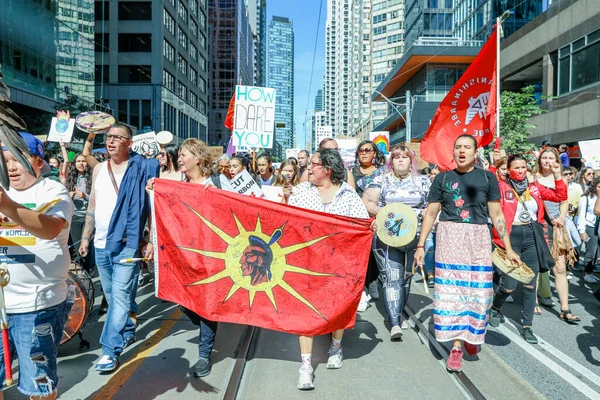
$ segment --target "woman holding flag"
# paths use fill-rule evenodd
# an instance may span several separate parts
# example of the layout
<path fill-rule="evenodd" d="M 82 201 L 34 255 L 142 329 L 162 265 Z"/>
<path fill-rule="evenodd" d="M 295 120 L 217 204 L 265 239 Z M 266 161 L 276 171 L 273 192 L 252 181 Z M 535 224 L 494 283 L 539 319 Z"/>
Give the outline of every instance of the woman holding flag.
<path fill-rule="evenodd" d="M 490 217 L 506 250 L 507 259 L 514 263 L 520 263 L 520 258 L 512 249 L 500 203 L 501 198 L 497 179 L 493 173 L 475 167 L 477 141 L 472 135 L 461 135 L 454 142 L 453 156 L 457 167 L 453 170 L 439 174 L 434 180 L 430 190 L 420 236 L 415 255 L 417 265 L 423 265 L 425 242 L 440 211 L 439 224 L 437 230 L 435 282 L 434 295 L 434 325 L 436 339 L 440 342 L 452 342 L 452 349 L 446 364 L 449 372 L 457 372 L 462 370 L 462 345 L 471 356 L 477 354 L 479 345 L 484 343 L 488 314 L 493 298 L 493 275 L 491 237 L 487 222 Z"/>

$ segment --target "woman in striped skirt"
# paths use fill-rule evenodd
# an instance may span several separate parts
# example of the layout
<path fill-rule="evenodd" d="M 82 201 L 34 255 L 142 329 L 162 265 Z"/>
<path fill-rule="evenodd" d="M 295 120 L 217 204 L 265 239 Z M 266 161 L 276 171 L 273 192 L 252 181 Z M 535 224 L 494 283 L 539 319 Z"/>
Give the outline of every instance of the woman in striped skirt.
<path fill-rule="evenodd" d="M 513 251 L 507 233 L 506 224 L 500 204 L 500 195 L 498 182 L 494 174 L 474 166 L 477 144 L 473 136 L 463 134 L 454 143 L 454 159 L 457 165 L 456 169 L 439 174 L 432 183 L 415 258 L 416 264 L 422 264 L 424 257 L 424 243 L 438 215 L 441 211 L 436 236 L 434 303 L 434 325 L 436 339 L 440 342 L 452 342 L 453 346 L 446 364 L 449 371 L 458 373 L 462 368 L 462 342 L 466 351 L 472 356 L 478 353 L 478 345 L 483 344 L 493 295 L 493 271 L 491 255 L 492 249 L 488 217 L 490 217 L 507 252 L 507 258 L 516 263 L 520 262 L 519 256 Z"/>

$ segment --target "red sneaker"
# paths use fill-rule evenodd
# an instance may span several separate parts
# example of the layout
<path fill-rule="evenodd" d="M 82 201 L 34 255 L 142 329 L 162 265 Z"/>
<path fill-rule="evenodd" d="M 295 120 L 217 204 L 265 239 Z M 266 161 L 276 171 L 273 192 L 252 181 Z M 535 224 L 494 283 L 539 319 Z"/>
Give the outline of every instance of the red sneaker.
<path fill-rule="evenodd" d="M 477 345 L 472 344 L 465 341 L 464 343 L 464 347 L 466 351 L 470 356 L 474 356 L 478 354 L 479 350 L 479 346 Z"/>
<path fill-rule="evenodd" d="M 461 347 L 453 347 L 449 356 L 446 363 L 447 370 L 450 372 L 460 372 L 462 369 L 462 357 L 463 355 Z"/>

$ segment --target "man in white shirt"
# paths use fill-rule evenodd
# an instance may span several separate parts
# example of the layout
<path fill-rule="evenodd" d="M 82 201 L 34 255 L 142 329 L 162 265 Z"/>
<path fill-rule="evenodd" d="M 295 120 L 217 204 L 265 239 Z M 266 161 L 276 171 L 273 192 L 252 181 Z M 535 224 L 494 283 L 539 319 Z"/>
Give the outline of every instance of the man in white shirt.
<path fill-rule="evenodd" d="M 44 149 L 42 143 L 31 134 L 21 133 L 32 156 L 26 156 L 37 176 L 31 176 L 9 151 L 3 150 L 11 186 L 9 190 L 0 189 L 0 261 L 8 264 L 11 280 L 4 289 L 11 350 L 16 353 L 19 361 L 19 391 L 33 399 L 56 399 L 58 382 L 57 365 L 57 352 L 68 311 L 66 281 L 71 260 L 68 250 L 69 227 L 74 207 L 67 190 L 61 183 L 42 177 Z M 0 383 L 5 377 L 4 362 L 0 366 Z M 0 390 L 0 400 L 4 397 Z"/>

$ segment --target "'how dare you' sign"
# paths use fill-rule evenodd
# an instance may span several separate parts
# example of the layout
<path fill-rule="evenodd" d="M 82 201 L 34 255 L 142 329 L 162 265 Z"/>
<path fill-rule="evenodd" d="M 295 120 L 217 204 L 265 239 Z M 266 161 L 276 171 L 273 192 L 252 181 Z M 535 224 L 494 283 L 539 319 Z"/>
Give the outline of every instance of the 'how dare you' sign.
<path fill-rule="evenodd" d="M 273 148 L 275 120 L 275 106 L 276 90 L 271 88 L 236 85 L 233 136 L 233 145 L 251 148 Z"/>

